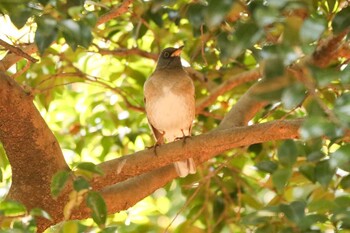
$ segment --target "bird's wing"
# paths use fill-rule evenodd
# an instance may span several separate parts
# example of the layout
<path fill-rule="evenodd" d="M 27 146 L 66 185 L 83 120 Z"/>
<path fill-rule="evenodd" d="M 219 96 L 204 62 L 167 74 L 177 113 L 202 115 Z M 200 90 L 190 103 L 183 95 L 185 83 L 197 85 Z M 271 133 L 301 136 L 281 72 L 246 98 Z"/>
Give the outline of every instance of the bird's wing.
<path fill-rule="evenodd" d="M 149 119 L 147 115 L 147 119 L 150 127 L 152 131 L 154 137 L 156 141 L 156 144 L 161 145 L 159 144 L 164 144 L 164 136 L 163 138 L 164 133 L 163 133 L 158 130 L 151 124 Z M 144 103 L 146 106 L 146 98 L 144 98 Z"/>

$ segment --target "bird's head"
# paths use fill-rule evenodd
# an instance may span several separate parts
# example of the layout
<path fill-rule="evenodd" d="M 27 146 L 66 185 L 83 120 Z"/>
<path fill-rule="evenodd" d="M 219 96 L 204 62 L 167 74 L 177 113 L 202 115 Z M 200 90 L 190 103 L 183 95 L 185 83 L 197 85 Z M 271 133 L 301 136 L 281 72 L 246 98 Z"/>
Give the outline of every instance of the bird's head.
<path fill-rule="evenodd" d="M 173 68 L 180 68 L 182 67 L 180 55 L 184 46 L 180 46 L 182 47 L 176 48 L 170 47 L 163 50 L 160 55 L 158 59 L 157 65 L 156 69 Z"/>

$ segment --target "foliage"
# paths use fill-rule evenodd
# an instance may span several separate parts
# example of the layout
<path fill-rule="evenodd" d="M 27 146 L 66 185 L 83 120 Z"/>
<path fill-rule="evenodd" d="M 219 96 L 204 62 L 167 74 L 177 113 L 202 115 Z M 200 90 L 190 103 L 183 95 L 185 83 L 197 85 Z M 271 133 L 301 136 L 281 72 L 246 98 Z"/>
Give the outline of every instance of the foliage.
<path fill-rule="evenodd" d="M 15 81 L 30 89 L 38 108 L 57 138 L 70 166 L 80 168 L 67 209 L 75 207 L 77 197 L 86 198 L 87 204 L 93 211 L 91 220 L 63 222 L 58 228 L 60 232 L 82 232 L 94 230 L 104 232 L 152 232 L 222 232 L 348 232 L 350 228 L 350 149 L 346 139 L 350 122 L 350 70 L 348 66 L 350 50 L 348 38 L 332 43 L 338 46 L 327 52 L 327 41 L 349 31 L 350 9 L 346 0 L 227 0 L 189 1 L 181 0 L 133 1 L 128 12 L 97 27 L 97 19 L 117 5 L 119 1 L 18 0 L 14 8 L 14 1 L 0 0 L 0 12 L 8 16 L 17 28 L 30 27 L 30 32 L 40 52 L 40 62 L 33 65 Z M 138 151 L 153 143 L 143 109 L 142 85 L 154 68 L 153 54 L 168 46 L 176 46 L 185 44 L 183 58 L 194 68 L 202 73 L 205 79 L 196 81 L 196 99 L 200 100 L 208 97 L 215 88 L 231 79 L 235 75 L 261 67 L 265 83 L 255 96 L 270 103 L 251 120 L 252 124 L 281 119 L 305 118 L 298 140 L 275 141 L 234 149 L 219 155 L 199 167 L 197 174 L 175 181 L 146 198 L 130 209 L 107 217 L 106 206 L 98 193 L 90 188 L 88 181 L 92 174 L 101 174 L 92 163 L 98 163 Z M 248 82 L 222 94 L 212 103 L 199 112 L 193 131 L 196 136 L 216 128 L 223 117 L 254 82 Z M 32 232 L 34 216 L 40 211 L 28 212 L 19 203 L 1 202 L 0 214 L 7 221 L 0 221 L 4 229 L 9 227 Z M 58 195 L 71 174 L 63 171 L 53 178 L 52 193 Z M 4 150 L 0 148 L 3 189 L 7 189 L 10 177 L 9 167 Z M 15 73 L 25 67 L 26 61 L 20 61 L 9 72 Z M 13 210 L 17 217 L 9 224 Z M 13 42 L 18 39 L 8 35 Z"/>

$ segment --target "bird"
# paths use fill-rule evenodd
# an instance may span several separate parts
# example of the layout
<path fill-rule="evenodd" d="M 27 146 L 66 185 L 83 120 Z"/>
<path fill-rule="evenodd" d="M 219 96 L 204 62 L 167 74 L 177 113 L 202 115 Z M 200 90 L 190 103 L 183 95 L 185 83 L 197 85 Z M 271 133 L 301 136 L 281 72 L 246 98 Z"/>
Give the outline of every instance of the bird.
<path fill-rule="evenodd" d="M 192 80 L 182 66 L 180 55 L 184 46 L 177 48 L 170 47 L 166 48 L 160 53 L 155 70 L 148 79 L 144 82 L 144 99 L 147 118 L 154 137 L 156 142 L 154 148 L 168 142 L 172 142 L 182 138 L 183 140 L 191 136 L 192 124 L 195 117 L 195 88 Z M 174 164 L 177 174 L 181 177 L 196 173 L 196 166 L 192 157 L 190 159 L 175 162 Z"/>

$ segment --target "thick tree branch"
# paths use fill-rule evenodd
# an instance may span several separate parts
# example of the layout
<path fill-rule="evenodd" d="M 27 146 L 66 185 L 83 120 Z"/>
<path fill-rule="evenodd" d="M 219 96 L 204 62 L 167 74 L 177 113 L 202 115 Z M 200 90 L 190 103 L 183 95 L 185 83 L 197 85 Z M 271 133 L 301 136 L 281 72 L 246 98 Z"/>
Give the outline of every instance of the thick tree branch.
<path fill-rule="evenodd" d="M 268 101 L 260 99 L 256 97 L 256 92 L 262 88 L 260 87 L 266 84 L 262 82 L 258 82 L 253 85 L 246 93 L 244 93 L 238 101 L 225 116 L 216 130 L 229 128 L 234 127 L 247 125 L 249 121 L 254 117 L 256 113 L 269 103 Z"/>
<path fill-rule="evenodd" d="M 177 177 L 177 175 L 172 163 L 176 161 L 191 157 L 195 159 L 196 163 L 200 164 L 220 153 L 231 149 L 258 143 L 274 140 L 294 139 L 299 137 L 298 131 L 303 121 L 301 118 L 294 120 L 280 120 L 256 125 L 213 131 L 209 133 L 193 137 L 189 140 L 187 140 L 185 145 L 180 141 L 167 144 L 160 147 L 156 157 L 153 153 L 153 150 L 145 150 L 117 159 L 106 162 L 99 165 L 105 171 L 105 176 L 94 179 L 93 184 L 95 189 L 99 189 L 107 204 L 109 213 L 114 213 L 123 210 L 125 210 Z M 81 219 L 89 217 L 89 209 L 83 206 L 72 215 L 71 217 Z"/>
<path fill-rule="evenodd" d="M 61 207 L 65 202 L 62 198 L 55 200 L 51 199 L 50 185 L 52 176 L 59 170 L 68 169 L 58 143 L 52 132 L 48 127 L 33 103 L 32 98 L 25 93 L 14 80 L 0 71 L 0 140 L 3 145 L 10 162 L 12 170 L 12 185 L 9 193 L 8 198 L 22 202 L 29 210 L 35 207 L 39 207 L 44 209 L 51 214 L 55 221 L 61 220 L 63 213 L 57 213 L 57 209 Z"/>
<path fill-rule="evenodd" d="M 99 189 L 104 187 L 156 169 L 160 167 L 168 165 L 176 161 L 183 160 L 187 158 L 194 158 L 197 164 L 203 163 L 212 157 L 227 150 L 239 147 L 269 141 L 296 138 L 298 137 L 298 130 L 302 122 L 301 118 L 296 120 L 283 120 L 249 126 L 233 128 L 211 131 L 210 133 L 194 136 L 187 140 L 185 144 L 181 141 L 171 143 L 157 147 L 157 156 L 155 156 L 153 150 L 145 150 L 137 152 L 133 154 L 99 164 L 100 168 L 106 173 L 103 177 L 96 177 L 92 182 L 94 188 Z"/>

